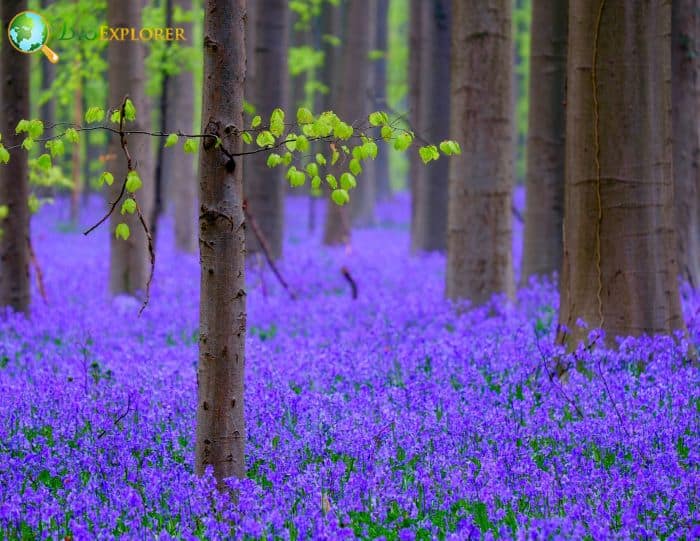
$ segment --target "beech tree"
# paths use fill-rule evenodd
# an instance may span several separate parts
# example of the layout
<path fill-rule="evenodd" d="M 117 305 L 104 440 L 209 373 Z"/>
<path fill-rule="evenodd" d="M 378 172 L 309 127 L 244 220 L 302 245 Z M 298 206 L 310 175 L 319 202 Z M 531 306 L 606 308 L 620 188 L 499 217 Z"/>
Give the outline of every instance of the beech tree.
<path fill-rule="evenodd" d="M 672 89 L 673 111 L 673 161 L 675 210 L 679 252 L 678 257 L 681 276 L 695 288 L 700 287 L 700 74 L 698 59 L 700 52 L 700 2 L 696 0 L 673 0 L 672 5 Z"/>
<path fill-rule="evenodd" d="M 466 298 L 477 304 L 484 302 L 494 293 L 503 292 L 510 294 L 514 291 L 511 246 L 511 206 L 513 177 L 511 71 L 512 46 L 511 39 L 511 0 L 490 0 L 486 3 L 474 0 L 452 0 L 452 68 L 450 109 L 451 113 L 450 134 L 464 147 L 463 155 L 450 161 L 447 239 L 447 296 L 452 299 Z"/>
<path fill-rule="evenodd" d="M 382 55 L 373 62 L 374 110 L 385 110 L 387 106 L 387 45 L 389 0 L 376 0 L 376 19 L 374 45 L 374 49 Z M 391 190 L 389 164 L 389 155 L 385 152 L 380 152 L 375 160 L 374 171 L 376 178 L 376 196 L 379 201 L 391 197 Z"/>
<path fill-rule="evenodd" d="M 559 340 L 573 346 L 588 332 L 576 324 L 579 318 L 606 331 L 609 342 L 619 335 L 668 334 L 684 326 L 679 299 L 676 237 L 674 233 L 671 151 L 671 7 L 669 2 L 652 0 L 641 5 L 635 0 L 608 2 L 600 0 L 583 0 L 570 4 L 567 106 L 566 111 L 566 172 L 564 234 L 564 260 L 561 283 Z"/>
<path fill-rule="evenodd" d="M 450 87 L 446 82 L 450 80 L 450 0 L 431 0 L 424 2 L 422 22 L 422 39 L 419 49 L 421 55 L 420 66 L 421 71 L 419 79 L 420 89 L 418 93 L 421 102 L 418 108 L 418 126 L 419 136 L 432 140 L 446 139 L 449 135 L 450 113 Z M 412 250 L 417 251 L 444 251 L 446 247 L 447 219 L 448 162 L 444 160 L 438 162 L 428 169 L 422 164 L 417 165 L 425 171 L 420 171 L 415 180 L 415 225 L 412 229 Z"/>
<path fill-rule="evenodd" d="M 568 17 L 568 3 L 555 0 L 533 0 L 530 58 L 530 81 L 527 142 L 527 168 L 525 182 L 526 199 L 521 281 L 525 285 L 531 275 L 548 275 L 561 270 L 562 258 L 562 232 L 564 191 L 565 121 L 566 63 Z"/>
<path fill-rule="evenodd" d="M 12 308 L 17 311 L 28 313 L 30 305 L 29 262 L 29 213 L 28 202 L 29 192 L 28 165 L 26 156 L 21 148 L 14 148 L 22 142 L 23 136 L 14 131 L 20 120 L 29 118 L 30 106 L 30 55 L 17 53 L 4 38 L 0 51 L 0 131 L 2 135 L 0 151 L 0 167 L 0 259 L 0 306 Z M 10 22 L 15 15 L 27 9 L 27 0 L 4 0 L 0 6 L 3 29 L 7 29 Z"/>
<path fill-rule="evenodd" d="M 408 91 L 409 121 L 412 128 L 420 133 L 421 129 L 420 121 L 421 117 L 420 111 L 421 101 L 421 64 L 423 36 L 423 22 L 427 17 L 427 3 L 422 0 L 411 0 L 410 4 L 409 27 L 409 63 L 408 72 L 409 86 Z M 418 156 L 414 154 L 409 157 L 409 185 L 411 197 L 411 221 L 410 225 L 411 239 L 416 238 L 418 194 L 417 188 L 420 175 L 425 171 Z"/>
<path fill-rule="evenodd" d="M 130 232 L 127 240 L 110 236 L 110 290 L 112 294 L 133 294 L 146 290 L 150 274 L 148 240 L 136 214 L 120 215 L 114 212 L 109 219 L 113 230 L 120 223 L 126 223 Z M 142 41 L 110 41 L 108 45 L 109 83 L 109 104 L 120 104 L 127 94 L 137 111 L 148 111 L 150 103 L 145 94 L 145 77 L 144 70 L 145 48 Z M 153 203 L 153 176 L 154 166 L 150 136 L 143 135 L 130 138 L 129 147 L 133 165 L 145 187 L 139 202 L 142 214 L 147 221 L 150 216 Z M 135 28 L 141 25 L 141 3 L 136 1 L 109 0 L 107 10 L 108 25 L 113 28 Z M 121 143 L 119 137 L 111 137 L 109 152 L 116 156 L 122 154 Z M 148 115 L 141 114 L 134 129 L 149 131 L 150 124 Z M 113 176 L 123 178 L 127 173 L 127 166 L 119 159 Z M 108 191 L 109 201 L 114 200 L 119 194 L 120 184 L 115 182 Z"/>
<path fill-rule="evenodd" d="M 289 42 L 290 13 L 287 0 L 262 0 L 256 3 L 256 25 L 253 65 L 257 67 L 251 94 L 245 98 L 255 107 L 256 114 L 268 119 L 275 108 L 280 107 L 286 110 L 287 91 L 288 78 L 279 76 L 287 73 L 287 50 Z M 265 155 L 261 154 L 250 158 L 245 163 L 246 173 L 245 192 L 248 206 L 259 227 L 270 254 L 275 260 L 282 255 L 285 186 L 278 170 L 268 168 Z M 258 239 L 249 228 L 247 235 L 247 249 L 250 254 L 261 250 Z"/>

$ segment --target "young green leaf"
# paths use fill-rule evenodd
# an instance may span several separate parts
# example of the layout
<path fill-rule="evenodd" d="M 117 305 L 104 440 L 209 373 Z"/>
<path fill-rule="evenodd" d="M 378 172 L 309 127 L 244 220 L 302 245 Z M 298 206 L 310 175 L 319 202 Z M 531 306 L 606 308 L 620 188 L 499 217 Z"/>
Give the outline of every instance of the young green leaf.
<path fill-rule="evenodd" d="M 34 193 L 29 194 L 28 203 L 28 207 L 31 214 L 35 214 L 40 208 L 41 207 L 41 203 L 40 201 Z"/>
<path fill-rule="evenodd" d="M 307 138 L 303 135 L 298 135 L 296 141 L 296 150 L 300 152 L 305 152 L 309 147 L 309 143 Z"/>
<path fill-rule="evenodd" d="M 319 153 L 317 153 L 315 157 L 317 163 L 322 166 L 325 166 L 327 162 L 325 157 L 323 154 Z"/>
<path fill-rule="evenodd" d="M 127 98 L 124 107 L 124 113 L 126 121 L 134 121 L 136 117 L 136 109 L 131 99 Z"/>
<path fill-rule="evenodd" d="M 47 171 L 51 169 L 52 165 L 51 158 L 49 154 L 44 153 L 37 158 L 37 164 L 40 169 Z"/>
<path fill-rule="evenodd" d="M 36 119 L 30 121 L 28 127 L 27 132 L 29 136 L 33 139 L 37 139 L 41 137 L 44 131 L 44 126 L 43 121 Z"/>
<path fill-rule="evenodd" d="M 252 120 L 251 124 L 251 128 L 255 128 L 259 126 L 261 123 L 261 117 L 260 115 L 256 115 Z"/>
<path fill-rule="evenodd" d="M 268 156 L 267 161 L 267 166 L 271 168 L 273 168 L 281 164 L 283 161 L 282 157 L 278 154 L 276 153 L 272 153 Z"/>
<path fill-rule="evenodd" d="M 122 204 L 121 210 L 121 214 L 124 215 L 125 213 L 132 214 L 136 211 L 137 206 L 136 201 L 132 198 L 126 198 Z"/>
<path fill-rule="evenodd" d="M 312 189 L 317 190 L 319 189 L 322 181 L 321 180 L 320 176 L 313 176 L 311 180 L 311 183 Z"/>
<path fill-rule="evenodd" d="M 26 137 L 23 141 L 21 145 L 24 150 L 29 151 L 33 148 L 34 144 L 34 140 L 30 137 Z"/>
<path fill-rule="evenodd" d="M 9 152 L 4 146 L 0 144 L 0 161 L 1 163 L 6 164 L 9 162 L 10 156 Z"/>
<path fill-rule="evenodd" d="M 177 134 L 175 133 L 170 133 L 167 137 L 164 146 L 164 148 L 168 148 L 173 146 L 177 144 L 179 138 Z"/>
<path fill-rule="evenodd" d="M 244 143 L 247 144 L 251 144 L 252 142 L 252 137 L 250 133 L 248 132 L 242 132 L 241 136 Z"/>
<path fill-rule="evenodd" d="M 290 152 L 294 152 L 297 148 L 297 135 L 293 133 L 291 133 L 287 135 L 285 145 Z"/>
<path fill-rule="evenodd" d="M 184 152 L 192 154 L 196 153 L 198 148 L 198 143 L 197 139 L 193 138 L 187 138 L 183 146 L 183 148 Z"/>
<path fill-rule="evenodd" d="M 331 165 L 335 165 L 338 160 L 340 156 L 339 152 L 337 150 L 333 150 L 331 158 Z"/>
<path fill-rule="evenodd" d="M 336 189 L 338 185 L 337 182 L 336 177 L 332 174 L 327 174 L 325 178 L 326 181 L 331 189 Z"/>
<path fill-rule="evenodd" d="M 114 179 L 113 175 L 109 172 L 103 172 L 100 176 L 98 180 L 98 184 L 101 188 L 105 183 L 109 186 L 113 185 Z"/>
<path fill-rule="evenodd" d="M 121 119 L 121 111 L 118 109 L 112 112 L 110 116 L 110 120 L 112 123 L 119 124 Z"/>
<path fill-rule="evenodd" d="M 384 125 L 381 129 L 381 135 L 384 140 L 388 142 L 392 139 L 394 132 L 393 128 L 392 127 L 388 125 Z"/>
<path fill-rule="evenodd" d="M 404 132 L 397 136 L 394 142 L 394 149 L 400 151 L 404 151 L 408 149 L 411 145 L 413 140 L 413 136 L 409 133 Z"/>
<path fill-rule="evenodd" d="M 312 162 L 307 164 L 305 169 L 308 174 L 312 177 L 319 175 L 318 166 L 315 162 Z"/>
<path fill-rule="evenodd" d="M 369 121 L 372 126 L 386 125 L 389 121 L 388 115 L 385 112 L 379 111 L 369 114 Z"/>
<path fill-rule="evenodd" d="M 139 175 L 137 171 L 133 170 L 128 172 L 126 182 L 126 190 L 131 193 L 134 193 L 140 189 L 143 185 Z"/>
<path fill-rule="evenodd" d="M 349 169 L 353 175 L 359 175 L 362 171 L 362 167 L 359 160 L 356 158 L 354 158 L 350 160 L 349 165 Z"/>
<path fill-rule="evenodd" d="M 271 132 L 266 130 L 258 134 L 256 138 L 256 144 L 261 148 L 265 147 L 269 147 L 273 146 L 275 142 L 275 138 Z"/>
<path fill-rule="evenodd" d="M 104 119 L 105 113 L 101 107 L 94 106 L 89 108 L 85 114 L 85 121 L 88 123 L 100 122 Z"/>
<path fill-rule="evenodd" d="M 69 128 L 65 130 L 64 136 L 67 141 L 71 143 L 78 143 L 79 139 L 79 135 L 77 131 L 73 128 Z"/>
<path fill-rule="evenodd" d="M 314 120 L 313 115 L 309 109 L 302 107 L 300 107 L 297 112 L 297 123 L 300 125 L 311 124 Z"/>
<path fill-rule="evenodd" d="M 29 129 L 29 121 L 25 119 L 21 119 L 18 123 L 16 127 L 15 132 L 17 134 L 24 132 L 27 132 Z"/>
<path fill-rule="evenodd" d="M 284 119 L 285 117 L 283 109 L 277 108 L 273 110 L 270 119 L 270 132 L 276 137 L 280 137 L 284 131 Z"/>
<path fill-rule="evenodd" d="M 115 229 L 115 237 L 118 239 L 128 240 L 130 234 L 130 230 L 127 224 L 122 222 L 117 225 Z"/>
<path fill-rule="evenodd" d="M 439 159 L 439 153 L 436 146 L 432 145 L 427 145 L 429 146 L 424 146 L 419 149 L 419 154 L 424 164 L 426 164 L 433 160 Z"/>
<path fill-rule="evenodd" d="M 61 156 L 65 153 L 65 147 L 62 139 L 55 139 L 46 142 L 45 147 L 50 153 L 52 157 Z"/>
<path fill-rule="evenodd" d="M 9 214 L 9 207 L 6 205 L 0 205 L 0 220 L 6 219 Z"/>
<path fill-rule="evenodd" d="M 341 175 L 340 180 L 340 184 L 341 188 L 345 190 L 349 190 L 356 187 L 356 181 L 355 177 L 351 174 L 346 172 Z"/>
<path fill-rule="evenodd" d="M 348 192 L 344 189 L 334 189 L 331 195 L 333 202 L 340 206 L 342 206 L 349 202 L 349 196 Z"/>

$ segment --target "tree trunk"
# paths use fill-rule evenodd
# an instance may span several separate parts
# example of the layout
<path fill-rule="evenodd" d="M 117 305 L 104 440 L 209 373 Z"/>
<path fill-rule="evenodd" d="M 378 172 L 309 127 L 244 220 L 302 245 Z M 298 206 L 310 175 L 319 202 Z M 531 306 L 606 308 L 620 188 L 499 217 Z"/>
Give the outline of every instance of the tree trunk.
<path fill-rule="evenodd" d="M 0 224 L 0 306 L 12 308 L 17 311 L 28 313 L 30 302 L 29 269 L 29 219 L 28 198 L 29 194 L 27 153 L 22 149 L 18 148 L 10 151 L 10 160 L 8 164 L 0 164 L 0 205 L 8 206 L 9 214 Z M 0 133 L 3 137 L 2 144 L 6 147 L 21 144 L 25 134 L 15 135 L 15 128 L 20 120 L 29 118 L 30 112 L 29 94 L 30 90 L 30 60 L 29 55 L 18 53 L 6 40 L 0 49 Z M 27 0 L 4 0 L 0 6 L 2 18 L 2 28 L 7 29 L 12 18 L 18 13 L 27 9 Z"/>
<path fill-rule="evenodd" d="M 512 156 L 512 85 L 511 0 L 490 0 L 486 3 L 474 0 L 453 0 L 452 11 L 451 136 L 463 146 L 463 153 L 449 161 L 447 296 L 452 299 L 466 298 L 478 305 L 495 293 L 512 294 L 514 290 L 511 245 L 511 208 L 513 172 Z"/>
<path fill-rule="evenodd" d="M 420 63 L 422 70 L 420 78 L 419 135 L 433 144 L 449 138 L 450 106 L 450 0 L 432 0 L 426 4 L 423 22 L 422 42 L 420 48 L 422 56 Z M 412 240 L 413 251 L 444 251 L 446 247 L 448 186 L 448 170 L 449 160 L 440 159 L 421 172 L 416 179 L 416 209 L 414 233 Z M 418 167 L 427 167 L 419 162 Z"/>
<path fill-rule="evenodd" d="M 136 109 L 136 122 L 127 122 L 128 130 L 150 130 L 150 106 L 144 90 L 145 79 L 144 70 L 145 46 L 139 41 L 110 42 L 108 46 L 109 82 L 109 107 L 115 108 L 120 106 L 125 96 L 129 95 Z M 146 236 L 136 214 L 121 215 L 118 207 L 109 220 L 112 233 L 119 222 L 125 222 L 132 233 L 127 241 L 115 238 L 114 234 L 110 234 L 110 289 L 112 294 L 133 294 L 145 290 L 150 270 L 149 256 Z M 149 219 L 153 202 L 153 161 L 150 135 L 130 135 L 128 139 L 128 148 L 144 186 L 137 194 L 137 200 L 144 218 Z M 109 0 L 107 9 L 108 25 L 113 28 L 132 28 L 141 26 L 141 2 L 137 0 Z M 118 196 L 127 171 L 118 137 L 113 136 L 110 141 L 109 153 L 117 156 L 113 172 L 115 181 L 108 194 L 110 201 Z"/>
<path fill-rule="evenodd" d="M 243 211 L 243 181 L 240 160 L 229 160 L 210 138 L 206 138 L 200 149 L 199 177 L 200 193 L 199 239 L 201 275 L 197 421 L 195 456 L 195 470 L 201 476 L 210 465 L 220 490 L 225 490 L 224 479 L 234 476 L 241 478 L 245 475 L 244 375 L 246 320 L 245 265 L 245 223 Z M 242 141 L 236 130 L 243 123 L 243 103 L 246 62 L 245 43 L 246 0 L 205 0 L 202 132 L 222 137 L 225 151 L 234 154 L 242 152 Z"/>
<path fill-rule="evenodd" d="M 564 190 L 564 157 L 566 69 L 566 61 L 568 18 L 568 4 L 557 0 L 533 0 L 531 34 L 528 126 L 525 222 L 521 282 L 524 286 L 531 275 L 548 275 L 561 270 L 562 258 L 562 233 Z"/>
<path fill-rule="evenodd" d="M 42 76 L 41 78 L 42 82 L 41 86 L 43 91 L 49 91 L 51 88 L 55 79 L 56 71 L 56 66 L 50 62 L 40 62 Z M 52 96 L 41 105 L 40 112 L 40 117 L 46 127 L 51 126 L 56 122 L 55 113 L 55 99 Z M 43 9 L 47 8 L 53 4 L 53 0 L 42 0 L 41 4 Z"/>
<path fill-rule="evenodd" d="M 287 72 L 287 51 L 289 39 L 290 13 L 287 0 L 258 0 L 257 5 L 257 25 L 254 64 L 262 69 L 257 71 L 254 87 L 254 95 L 248 100 L 253 102 L 259 115 L 267 122 L 273 110 L 278 106 L 286 111 L 287 77 L 279 77 Z M 285 185 L 279 168 L 269 168 L 266 164 L 267 156 L 263 153 L 251 156 L 245 163 L 246 173 L 245 192 L 249 210 L 255 218 L 266 241 L 271 255 L 275 260 L 282 255 L 283 235 Z M 262 247 L 250 228 L 247 233 L 246 243 L 249 253 L 261 252 Z M 296 110 L 288 114 L 295 116 Z"/>
<path fill-rule="evenodd" d="M 700 52 L 700 2 L 696 0 L 673 0 L 672 5 L 672 88 L 673 110 L 673 165 L 675 197 L 675 210 L 679 249 L 678 260 L 681 276 L 697 289 L 700 285 L 700 134 L 698 121 L 700 113 L 700 79 L 698 63 L 698 56 Z"/>
<path fill-rule="evenodd" d="M 673 211 L 673 185 L 671 161 L 671 61 L 670 54 L 671 4 L 662 0 L 605 2 L 601 0 L 582 0 L 570 4 L 566 144 L 566 172 L 564 234 L 564 258 L 561 284 L 560 323 L 565 327 L 559 334 L 559 341 L 574 347 L 588 332 L 576 324 L 579 317 L 590 325 L 605 329 L 609 343 L 618 335 L 667 334 L 684 327 L 680 308 Z"/>
<path fill-rule="evenodd" d="M 345 45 L 345 28 L 347 4 L 342 3 L 337 6 L 328 4 L 323 8 L 327 10 L 327 27 L 325 32 L 341 39 L 342 44 L 334 47 L 328 44 L 325 50 L 327 59 L 324 63 L 323 81 L 329 86 L 329 92 L 325 95 L 324 110 L 337 110 L 342 86 L 345 82 L 344 73 L 342 69 L 343 53 Z M 328 198 L 323 241 L 325 245 L 338 245 L 347 243 L 350 239 L 350 218 L 347 206 L 339 207 Z"/>
<path fill-rule="evenodd" d="M 348 26 L 346 38 L 343 44 L 343 64 L 345 68 L 342 73 L 343 83 L 341 87 L 338 108 L 341 117 L 354 124 L 366 124 L 368 115 L 372 112 L 374 87 L 373 66 L 369 56 L 374 38 L 376 22 L 376 0 L 348 0 Z M 371 226 L 375 221 L 376 186 L 375 167 L 374 159 L 362 162 L 363 171 L 359 176 L 356 189 L 351 192 L 350 208 L 351 220 L 355 226 Z M 353 69 L 347 68 L 353 65 Z"/>
<path fill-rule="evenodd" d="M 72 146 L 72 181 L 73 185 L 71 190 L 70 207 L 70 219 L 73 224 L 77 223 L 79 216 L 81 197 L 84 188 L 83 182 L 81 162 L 83 141 Z M 74 106 L 73 117 L 75 125 L 80 125 L 83 121 L 83 82 L 81 76 L 74 96 Z M 80 70 L 79 61 L 74 69 Z"/>
<path fill-rule="evenodd" d="M 421 132 L 420 124 L 421 118 L 420 108 L 421 104 L 421 63 L 423 39 L 423 22 L 427 17 L 427 3 L 422 0 L 411 0 L 409 20 L 409 78 L 408 100 L 410 125 L 414 131 Z M 409 153 L 409 185 L 411 197 L 411 223 L 410 227 L 412 247 L 414 242 L 417 237 L 417 213 L 419 197 L 418 188 L 420 176 L 426 171 L 416 151 Z"/>
<path fill-rule="evenodd" d="M 184 153 L 179 149 L 164 149 L 163 179 L 170 184 L 174 210 L 175 244 L 177 250 L 187 253 L 194 253 L 196 249 L 196 218 L 197 186 L 193 155 Z M 187 132 L 193 129 L 194 115 L 194 86 L 192 70 L 185 66 L 180 72 L 168 78 L 167 93 L 168 104 L 166 118 L 166 131 L 173 132 L 180 130 Z M 192 0 L 174 0 L 174 6 L 179 6 L 184 12 L 192 9 Z M 186 36 L 192 36 L 192 22 L 177 23 L 183 28 Z M 193 46 L 190 42 L 186 46 Z"/>
<path fill-rule="evenodd" d="M 377 9 L 374 48 L 385 55 L 374 61 L 374 110 L 387 110 L 387 83 L 388 21 L 389 0 L 376 0 Z M 389 146 L 383 141 L 378 141 L 380 149 L 374 165 L 374 171 L 376 186 L 376 195 L 378 200 L 385 200 L 391 196 L 391 191 L 389 165 Z"/>

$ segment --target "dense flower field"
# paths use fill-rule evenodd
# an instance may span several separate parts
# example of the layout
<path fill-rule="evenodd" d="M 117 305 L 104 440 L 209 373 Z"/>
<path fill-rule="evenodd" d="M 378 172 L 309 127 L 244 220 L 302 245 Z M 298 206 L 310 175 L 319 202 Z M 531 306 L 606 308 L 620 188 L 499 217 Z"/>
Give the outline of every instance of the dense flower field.
<path fill-rule="evenodd" d="M 399 198 L 381 207 L 378 227 L 356 233 L 351 250 L 321 248 L 317 235 L 308 237 L 305 199 L 290 201 L 284 274 L 300 298 L 293 302 L 263 265 L 254 259 L 248 272 L 249 300 L 246 415 L 248 425 L 247 480 L 231 482 L 240 491 L 237 504 L 215 494 L 211 478 L 197 479 L 192 471 L 198 307 L 198 258 L 174 253 L 168 223 L 163 224 L 152 302 L 140 319 L 138 303 L 128 298 L 110 299 L 107 294 L 107 230 L 86 238 L 65 223 L 65 207 L 45 208 L 34 224 L 35 246 L 45 274 L 48 306 L 36 294 L 30 321 L 10 314 L 0 325 L 0 539 L 148 539 L 295 539 L 382 538 L 387 540 L 497 538 L 546 539 L 700 538 L 700 371 L 687 362 L 684 345 L 668 338 L 625 340 L 615 352 L 592 346 L 567 356 L 552 344 L 558 300 L 555 286 L 546 281 L 531 282 L 511 304 L 500 298 L 485 307 L 452 306 L 443 299 L 444 257 L 408 257 L 407 199 Z M 700 297 L 683 292 L 691 340 L 700 345 Z M 359 285 L 359 298 L 353 301 L 340 269 L 345 264 Z M 556 360 L 570 367 L 566 383 L 548 377 Z M 86 212 L 85 223 L 99 211 L 97 203 Z"/>

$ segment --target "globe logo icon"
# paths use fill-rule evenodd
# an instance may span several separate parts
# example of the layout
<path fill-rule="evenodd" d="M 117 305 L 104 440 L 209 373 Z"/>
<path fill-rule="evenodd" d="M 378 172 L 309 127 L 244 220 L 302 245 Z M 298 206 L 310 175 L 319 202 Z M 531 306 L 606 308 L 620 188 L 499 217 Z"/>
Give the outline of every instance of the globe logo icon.
<path fill-rule="evenodd" d="M 23 11 L 14 16 L 8 26 L 8 38 L 13 47 L 20 52 L 28 54 L 40 51 L 47 57 L 50 62 L 54 63 L 58 62 L 59 58 L 57 54 L 46 45 L 49 38 L 49 27 L 45 19 L 40 15 L 31 11 Z"/>

